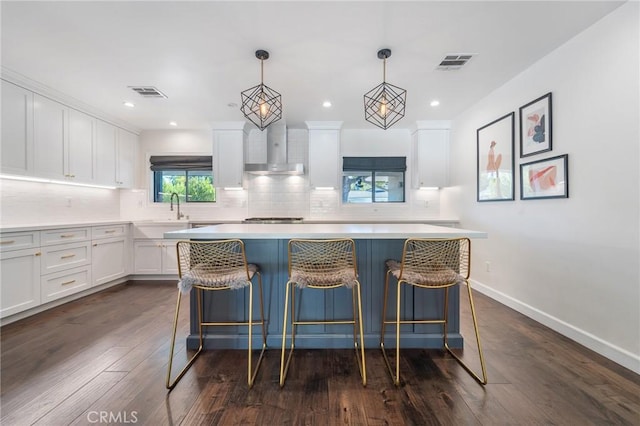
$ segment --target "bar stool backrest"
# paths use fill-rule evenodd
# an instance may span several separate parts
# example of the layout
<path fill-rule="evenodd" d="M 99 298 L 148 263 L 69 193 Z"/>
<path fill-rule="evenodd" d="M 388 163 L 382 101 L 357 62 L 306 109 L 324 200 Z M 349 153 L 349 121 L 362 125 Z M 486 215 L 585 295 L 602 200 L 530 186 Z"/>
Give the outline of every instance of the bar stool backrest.
<path fill-rule="evenodd" d="M 350 239 L 339 239 L 317 240 L 291 239 L 288 246 L 289 256 L 289 280 L 300 287 L 337 287 L 343 285 L 350 288 L 357 283 L 358 276 L 354 241 Z"/>
<path fill-rule="evenodd" d="M 390 269 L 399 270 L 398 278 L 413 284 L 429 287 L 445 287 L 453 285 L 468 279 L 470 271 L 470 240 L 466 238 L 446 239 L 424 239 L 413 238 L 405 240 L 401 265 L 390 265 Z"/>

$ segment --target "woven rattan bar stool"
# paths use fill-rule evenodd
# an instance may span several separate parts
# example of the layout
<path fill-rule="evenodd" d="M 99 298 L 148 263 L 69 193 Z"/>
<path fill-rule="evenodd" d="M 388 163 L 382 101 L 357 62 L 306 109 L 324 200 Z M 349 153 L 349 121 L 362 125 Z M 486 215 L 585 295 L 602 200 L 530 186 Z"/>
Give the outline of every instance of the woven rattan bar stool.
<path fill-rule="evenodd" d="M 291 239 L 288 244 L 288 280 L 286 284 L 280 375 L 280 387 L 284 386 L 294 350 L 297 327 L 301 325 L 336 324 L 353 324 L 353 341 L 357 363 L 362 379 L 363 386 L 366 386 L 366 365 L 365 360 L 362 313 L 361 291 L 356 262 L 355 243 L 350 239 L 309 240 L 301 239 Z M 310 288 L 327 290 L 340 288 L 345 287 L 352 289 L 353 319 L 345 320 L 299 320 L 299 309 L 296 313 L 296 288 L 301 292 L 305 288 Z M 289 354 L 286 358 L 286 338 L 290 313 L 291 335 Z M 289 298 L 291 298 L 290 311 L 289 310 Z"/>
<path fill-rule="evenodd" d="M 468 280 L 470 271 L 470 240 L 466 238 L 450 239 L 421 239 L 414 238 L 405 240 L 402 257 L 402 261 L 390 260 L 386 262 L 387 272 L 385 282 L 380 345 L 387 367 L 396 386 L 400 384 L 400 324 L 443 324 L 443 334 L 444 348 L 481 384 L 487 384 L 487 379 L 484 358 L 481 345 L 475 309 L 473 302 L 471 285 Z M 477 374 L 452 351 L 448 344 L 447 335 L 447 318 L 449 295 L 449 288 L 459 284 L 466 284 L 482 372 L 482 378 Z M 403 284 L 418 288 L 431 290 L 444 289 L 444 306 L 442 319 L 401 319 L 401 289 Z M 385 337 L 385 327 L 389 324 L 395 325 L 395 369 L 391 366 L 384 343 Z M 396 278 L 396 318 L 388 321 L 386 315 L 390 276 Z"/>
<path fill-rule="evenodd" d="M 248 387 L 252 387 L 266 349 L 266 336 L 263 303 L 262 280 L 257 265 L 247 263 L 243 241 L 237 239 L 205 241 L 200 242 L 178 241 L 177 246 L 179 273 L 178 293 L 169 360 L 166 384 L 167 389 L 173 389 L 203 350 L 203 326 L 231 326 L 246 325 L 248 329 L 248 356 L 247 375 Z M 171 375 L 181 297 L 188 294 L 193 287 L 197 292 L 198 327 L 199 335 L 199 348 L 172 382 Z M 248 287 L 249 299 L 246 316 L 248 321 L 208 322 L 203 322 L 203 292 L 240 289 Z M 252 368 L 252 336 L 254 326 L 262 326 L 262 348 L 256 366 Z M 253 277 L 257 277 L 260 312 L 260 321 L 253 321 Z"/>

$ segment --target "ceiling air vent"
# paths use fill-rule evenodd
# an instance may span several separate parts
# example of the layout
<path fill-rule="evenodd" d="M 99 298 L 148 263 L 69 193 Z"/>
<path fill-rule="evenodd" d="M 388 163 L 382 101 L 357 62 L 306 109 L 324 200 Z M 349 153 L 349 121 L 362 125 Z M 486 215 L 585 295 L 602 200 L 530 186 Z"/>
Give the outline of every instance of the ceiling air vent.
<path fill-rule="evenodd" d="M 167 98 L 167 96 L 161 92 L 156 88 L 152 86 L 129 86 L 132 90 L 136 92 L 142 96 L 148 98 Z"/>
<path fill-rule="evenodd" d="M 447 54 L 441 62 L 436 68 L 438 70 L 443 70 L 447 71 L 454 70 L 458 70 L 468 62 L 473 56 L 473 54 Z"/>

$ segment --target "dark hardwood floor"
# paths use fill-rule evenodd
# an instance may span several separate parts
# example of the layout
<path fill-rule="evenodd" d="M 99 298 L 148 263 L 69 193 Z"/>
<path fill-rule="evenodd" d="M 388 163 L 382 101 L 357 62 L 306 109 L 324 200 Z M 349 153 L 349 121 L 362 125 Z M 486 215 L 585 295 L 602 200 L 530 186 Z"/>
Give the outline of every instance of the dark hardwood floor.
<path fill-rule="evenodd" d="M 490 384 L 482 388 L 451 357 L 438 350 L 404 350 L 401 359 L 402 387 L 393 386 L 378 348 L 367 348 L 368 387 L 362 387 L 352 350 L 297 350 L 284 390 L 278 386 L 280 348 L 270 348 L 252 390 L 246 388 L 246 351 L 206 351 L 172 392 L 167 394 L 164 384 L 176 292 L 174 283 L 130 282 L 3 327 L 1 331 L 1 425 L 79 425 L 104 424 L 191 425 L 242 425 L 257 424 L 280 425 L 539 425 L 640 425 L 640 377 L 481 294 L 475 294 Z M 182 309 L 180 332 L 183 337 L 188 329 L 188 309 Z M 185 360 L 184 338 L 179 340 L 177 364 Z M 472 343 L 468 343 L 464 356 L 477 365 Z M 464 328 L 464 334 L 472 337 L 472 330 Z M 463 310 L 463 322 L 470 316 Z"/>

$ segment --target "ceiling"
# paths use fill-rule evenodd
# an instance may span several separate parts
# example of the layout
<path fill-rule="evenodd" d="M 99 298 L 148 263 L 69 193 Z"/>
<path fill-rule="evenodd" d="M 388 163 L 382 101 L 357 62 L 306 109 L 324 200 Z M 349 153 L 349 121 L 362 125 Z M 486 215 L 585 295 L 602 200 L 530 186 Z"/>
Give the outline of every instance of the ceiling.
<path fill-rule="evenodd" d="M 305 128 L 304 120 L 343 120 L 345 128 L 377 128 L 364 120 L 363 94 L 382 82 L 382 61 L 376 57 L 378 49 L 390 48 L 393 54 L 387 61 L 387 81 L 407 90 L 406 116 L 393 128 L 411 127 L 418 120 L 451 119 L 621 4 L 617 1 L 469 1 L 355 1 L 351 2 L 335 1 L 199 1 L 15 2 L 1 1 L 2 68 L 5 75 L 20 76 L 57 91 L 136 129 L 168 129 L 172 120 L 182 129 L 210 128 L 213 122 L 244 120 L 239 108 L 241 91 L 260 83 L 260 61 L 254 56 L 257 49 L 269 50 L 270 58 L 264 62 L 264 83 L 282 94 L 283 116 L 290 128 Z M 435 69 L 446 54 L 470 53 L 475 55 L 460 71 L 441 71 Z M 167 95 L 167 99 L 143 98 L 128 86 L 154 86 Z M 135 102 L 135 108 L 123 107 L 124 100 Z M 321 106 L 326 99 L 332 102 L 331 109 Z M 429 106 L 434 99 L 441 101 L 438 107 Z"/>

